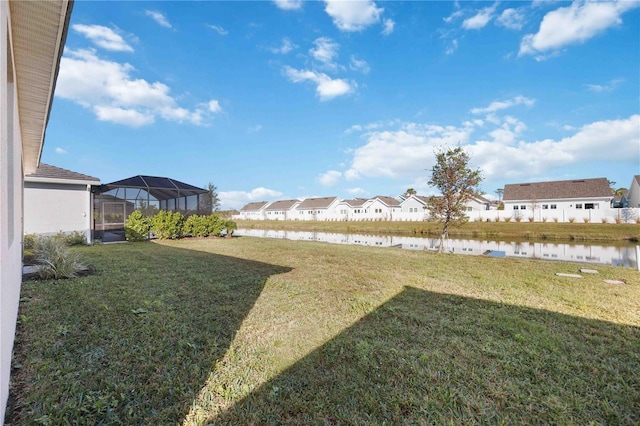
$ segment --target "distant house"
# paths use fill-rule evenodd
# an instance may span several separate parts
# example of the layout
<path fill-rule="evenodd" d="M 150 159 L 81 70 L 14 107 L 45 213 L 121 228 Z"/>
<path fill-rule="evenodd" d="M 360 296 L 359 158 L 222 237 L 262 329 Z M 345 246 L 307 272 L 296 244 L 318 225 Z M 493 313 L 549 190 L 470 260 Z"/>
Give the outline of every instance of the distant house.
<path fill-rule="evenodd" d="M 242 208 L 239 215 L 240 219 L 251 220 L 264 220 L 265 218 L 264 212 L 269 203 L 268 201 L 261 201 L 257 202 L 249 203 Z"/>
<path fill-rule="evenodd" d="M 640 175 L 635 175 L 633 178 L 629 188 L 628 195 L 628 207 L 639 208 L 640 206 Z"/>
<path fill-rule="evenodd" d="M 24 191 L 24 234 L 53 234 L 61 231 L 66 233 L 76 231 L 85 234 L 88 242 L 91 243 L 92 215 L 92 199 L 91 186 L 100 184 L 100 180 L 94 177 L 45 164 L 41 162 L 35 172 L 25 176 Z"/>
<path fill-rule="evenodd" d="M 359 220 L 364 218 L 364 205 L 368 200 L 364 198 L 356 198 L 354 199 L 348 199 L 340 201 L 336 207 L 337 219 L 342 220 Z"/>
<path fill-rule="evenodd" d="M 297 200 L 287 200 L 277 201 L 270 204 L 264 209 L 265 218 L 269 220 L 286 220 L 291 219 L 293 213 L 295 209 L 302 201 L 295 199 Z"/>
<path fill-rule="evenodd" d="M 496 208 L 491 201 L 479 195 L 477 195 L 472 197 L 466 204 L 466 211 L 473 211 L 490 210 Z"/>
<path fill-rule="evenodd" d="M 309 220 L 320 221 L 334 219 L 337 217 L 336 212 L 336 208 L 340 201 L 337 197 L 306 198 L 295 209 L 297 212 L 297 220 Z"/>
<path fill-rule="evenodd" d="M 428 210 L 426 208 L 429 198 L 430 197 L 417 195 L 413 194 L 406 198 L 400 203 L 402 215 L 402 219 L 413 221 L 419 221 L 424 220 L 428 218 L 429 214 Z"/>
<path fill-rule="evenodd" d="M 591 179 L 584 179 L 514 184 L 507 184 L 504 188 L 503 200 L 505 211 L 513 211 L 515 217 L 533 217 L 534 213 L 539 214 L 561 210 L 569 216 L 576 215 L 587 210 L 609 208 L 613 197 L 611 191 L 608 179 L 604 178 L 593 178 Z"/>
<path fill-rule="evenodd" d="M 368 219 L 394 220 L 394 215 L 397 216 L 402 210 L 400 203 L 397 199 L 387 196 L 377 196 L 368 200 L 364 205 L 366 217 Z"/>

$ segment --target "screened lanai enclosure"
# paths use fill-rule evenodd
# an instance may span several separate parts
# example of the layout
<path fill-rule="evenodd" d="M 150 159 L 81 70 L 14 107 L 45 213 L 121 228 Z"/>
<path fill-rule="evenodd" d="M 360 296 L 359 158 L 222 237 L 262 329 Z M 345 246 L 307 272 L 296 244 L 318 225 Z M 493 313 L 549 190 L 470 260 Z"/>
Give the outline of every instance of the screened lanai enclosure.
<path fill-rule="evenodd" d="M 94 187 L 93 194 L 94 239 L 106 242 L 125 241 L 125 222 L 128 216 L 138 209 L 146 216 L 153 216 L 160 210 L 179 212 L 186 216 L 194 214 L 212 214 L 211 198 L 208 190 L 190 185 L 170 178 L 138 175 L 130 178 Z"/>

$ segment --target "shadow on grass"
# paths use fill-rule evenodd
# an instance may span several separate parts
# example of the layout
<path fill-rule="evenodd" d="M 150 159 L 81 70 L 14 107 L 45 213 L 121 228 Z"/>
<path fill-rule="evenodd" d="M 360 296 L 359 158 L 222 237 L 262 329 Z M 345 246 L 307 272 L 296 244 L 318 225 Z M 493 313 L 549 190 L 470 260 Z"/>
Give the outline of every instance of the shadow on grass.
<path fill-rule="evenodd" d="M 437 293 L 406 287 L 401 293 L 240 401 L 227 411 L 208 421 L 214 424 L 464 424 L 481 422 L 515 424 L 637 424 L 640 420 L 640 328 L 568 316 L 556 313 Z"/>
<path fill-rule="evenodd" d="M 72 280 L 23 283 L 12 383 L 12 402 L 7 413 L 9 422 L 15 424 L 174 424 L 188 413 L 191 404 L 218 360 L 225 354 L 242 322 L 253 306 L 270 276 L 287 272 L 291 268 L 149 243 L 94 246 L 83 251 L 83 258 L 98 269 L 98 275 Z"/>

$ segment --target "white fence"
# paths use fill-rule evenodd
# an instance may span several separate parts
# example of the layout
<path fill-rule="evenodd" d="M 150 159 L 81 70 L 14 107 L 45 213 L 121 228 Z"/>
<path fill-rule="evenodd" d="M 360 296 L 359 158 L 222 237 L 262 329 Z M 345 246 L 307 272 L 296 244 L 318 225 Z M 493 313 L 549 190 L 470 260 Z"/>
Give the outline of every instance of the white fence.
<path fill-rule="evenodd" d="M 600 209 L 571 209 L 545 210 L 541 209 L 529 210 L 479 210 L 467 212 L 470 221 L 489 221 L 494 222 L 499 221 L 504 222 L 509 221 L 534 222 L 583 223 L 637 223 L 640 219 L 640 208 L 632 208 L 614 209 L 609 207 Z M 395 212 L 391 218 L 376 218 L 346 219 L 344 215 L 325 214 L 323 218 L 318 217 L 314 220 L 327 221 L 423 221 L 428 219 L 428 214 L 423 212 L 416 213 L 402 212 Z M 255 215 L 248 217 L 235 214 L 232 219 L 239 220 L 265 220 L 264 215 Z"/>

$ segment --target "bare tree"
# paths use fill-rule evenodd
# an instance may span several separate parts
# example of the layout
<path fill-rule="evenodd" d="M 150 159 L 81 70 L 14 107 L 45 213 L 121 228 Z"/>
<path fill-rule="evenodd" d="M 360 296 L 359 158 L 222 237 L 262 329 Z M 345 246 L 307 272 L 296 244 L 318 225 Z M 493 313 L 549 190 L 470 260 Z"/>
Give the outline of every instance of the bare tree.
<path fill-rule="evenodd" d="M 459 146 L 455 148 L 444 148 L 436 152 L 436 162 L 432 170 L 432 177 L 427 183 L 431 186 L 436 188 L 442 193 L 440 197 L 433 196 L 428 199 L 427 207 L 430 212 L 430 218 L 443 224 L 440 240 L 440 253 L 444 248 L 444 241 L 448 236 L 449 226 L 462 224 L 467 221 L 466 210 L 466 203 L 474 196 L 480 193 L 479 185 L 483 179 L 480 169 L 472 170 L 469 166 L 470 156 L 465 150 Z"/>

